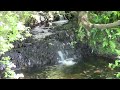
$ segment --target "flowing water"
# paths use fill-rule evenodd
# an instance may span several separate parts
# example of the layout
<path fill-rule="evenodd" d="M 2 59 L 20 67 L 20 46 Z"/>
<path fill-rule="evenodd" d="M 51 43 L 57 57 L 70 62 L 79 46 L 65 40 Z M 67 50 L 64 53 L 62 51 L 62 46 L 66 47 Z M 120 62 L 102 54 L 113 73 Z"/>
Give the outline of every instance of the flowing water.
<path fill-rule="evenodd" d="M 77 62 L 72 61 L 75 59 L 73 58 L 65 58 L 65 54 L 62 53 L 62 51 L 58 51 L 58 55 L 60 56 L 60 60 L 58 62 L 62 64 L 63 65 L 70 66 L 68 65 L 73 65 Z"/>
<path fill-rule="evenodd" d="M 25 78 L 28 79 L 104 79 L 115 78 L 115 75 L 114 75 L 116 71 L 114 70 L 110 70 L 112 69 L 108 68 L 108 63 L 112 62 L 114 61 L 98 57 L 88 57 L 87 59 L 83 59 L 83 60 L 77 63 L 71 65 L 67 65 L 63 63 L 63 64 L 58 65 L 50 66 L 41 71 L 34 72 L 28 73 L 23 73 L 25 74 Z M 61 52 L 57 52 L 60 54 L 61 56 Z M 64 58 L 60 58 L 63 59 L 64 61 Z M 62 55 L 61 57 L 63 57 Z"/>

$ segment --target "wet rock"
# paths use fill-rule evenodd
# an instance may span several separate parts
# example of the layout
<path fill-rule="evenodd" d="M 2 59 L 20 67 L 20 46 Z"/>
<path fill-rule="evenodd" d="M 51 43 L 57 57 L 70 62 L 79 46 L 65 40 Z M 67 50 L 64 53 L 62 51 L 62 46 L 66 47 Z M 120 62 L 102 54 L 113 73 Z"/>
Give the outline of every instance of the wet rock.
<path fill-rule="evenodd" d="M 61 49 L 65 47 L 62 46 L 62 43 L 54 40 L 50 40 L 49 42 L 49 40 L 45 42 L 43 41 L 37 42 L 30 46 L 22 48 L 19 48 L 18 51 L 21 51 L 19 53 L 14 50 L 10 52 L 6 53 L 6 56 L 10 56 L 12 60 L 16 65 L 17 68 L 21 68 L 22 69 L 23 67 L 30 68 L 34 68 L 34 70 L 36 66 L 37 70 L 39 68 L 51 65 L 54 65 L 58 63 L 57 56 L 58 58 L 58 54 L 56 52 Z"/>
<path fill-rule="evenodd" d="M 41 69 L 47 66 L 56 65 L 60 59 L 60 58 L 57 52 L 60 51 L 61 51 L 66 55 L 65 59 L 70 58 L 76 58 L 75 53 L 74 47 L 73 49 L 70 44 L 74 39 L 74 34 L 73 37 L 72 35 L 73 33 L 71 34 L 70 31 L 61 31 L 55 30 L 43 29 L 39 27 L 37 27 L 31 30 L 32 37 L 30 37 L 23 41 L 24 42 L 22 47 L 16 48 L 6 53 L 4 56 L 9 56 L 11 57 L 11 61 L 16 64 L 16 70 L 20 70 L 23 69 L 27 71 L 32 71 Z M 78 52 L 80 55 L 78 56 L 82 55 L 80 54 L 82 53 Z M 71 40 L 71 35 L 72 37 L 72 39 Z M 44 32 L 44 33 L 41 32 L 45 31 Z"/>
<path fill-rule="evenodd" d="M 5 70 L 5 66 L 6 67 L 3 63 L 0 63 L 0 71 L 1 71 Z"/>

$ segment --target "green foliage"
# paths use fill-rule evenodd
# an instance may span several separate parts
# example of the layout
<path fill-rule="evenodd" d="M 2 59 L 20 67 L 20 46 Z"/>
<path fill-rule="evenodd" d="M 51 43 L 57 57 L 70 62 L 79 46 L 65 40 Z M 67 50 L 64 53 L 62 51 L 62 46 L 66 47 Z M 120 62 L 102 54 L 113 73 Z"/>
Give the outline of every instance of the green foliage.
<path fill-rule="evenodd" d="M 95 28 L 93 28 L 89 31 L 90 33 L 90 38 L 88 38 L 90 39 L 85 39 L 86 33 L 84 29 L 84 27 L 83 29 L 81 25 L 80 29 L 79 29 L 75 32 L 77 32 L 77 39 L 83 42 L 86 42 L 86 40 L 88 41 L 87 42 L 92 48 L 93 50 L 97 50 L 98 52 L 98 54 L 103 54 L 101 55 L 107 54 L 112 55 L 117 54 L 115 55 L 120 55 L 120 30 L 119 26 L 118 26 L 114 28 L 100 30 Z M 99 24 L 103 24 L 112 23 L 118 20 L 120 20 L 120 11 L 90 11 L 88 15 L 90 16 L 88 16 L 91 23 Z M 120 62 L 118 59 L 117 61 L 116 59 L 115 64 L 109 63 L 109 68 L 114 69 L 118 68 L 119 70 L 120 66 Z M 117 72 L 117 74 L 115 74 L 117 78 L 120 78 L 120 72 Z"/>
<path fill-rule="evenodd" d="M 17 40 L 21 40 L 21 41 L 25 39 L 25 36 L 28 37 L 30 36 L 29 32 L 25 31 L 28 29 L 23 25 L 26 21 L 26 19 L 27 21 L 30 15 L 31 17 L 31 12 L 25 11 L 1 11 L 0 14 L 0 56 L 9 50 L 15 47 L 13 45 L 12 43 Z M 11 59 L 8 57 L 3 57 L 1 61 L 0 59 L 0 63 L 1 62 L 5 65 L 7 66 L 5 70 L 5 73 L 4 74 L 6 78 L 11 77 L 13 77 L 14 73 L 15 75 L 14 70 L 13 72 L 9 66 L 8 68 L 8 64 L 11 62 L 9 60 Z M 24 31 L 24 36 L 23 34 Z"/>
<path fill-rule="evenodd" d="M 115 64 L 109 63 L 109 68 L 114 69 L 117 67 L 120 67 L 120 60 L 115 60 Z"/>
<path fill-rule="evenodd" d="M 4 78 L 14 78 L 15 73 L 12 69 L 11 71 L 11 65 L 15 65 L 14 64 L 10 62 L 10 57 L 9 56 L 7 57 L 2 57 L 2 59 L 0 61 L 1 64 L 5 65 L 5 69 L 3 73 Z"/>
<path fill-rule="evenodd" d="M 84 28 L 82 26 L 75 32 L 78 33 L 77 36 L 77 40 L 79 40 L 79 38 L 81 42 L 84 38 L 85 36 Z"/>
<path fill-rule="evenodd" d="M 117 78 L 120 78 L 120 73 L 119 71 L 116 75 Z"/>
<path fill-rule="evenodd" d="M 89 45 L 94 49 L 92 50 L 97 49 L 97 51 L 101 54 L 115 54 L 119 55 L 120 53 L 119 47 L 120 47 L 118 40 L 120 37 L 120 29 L 119 27 L 108 29 L 98 30 L 100 29 L 92 28 L 90 31 L 90 39 L 88 39 L 90 40 L 85 39 L 86 35 L 86 33 L 84 29 L 83 27 L 82 29 L 82 25 L 79 30 L 75 31 L 79 34 L 77 34 L 77 38 L 81 41 L 85 42 L 87 40 L 87 41 L 89 44 Z M 102 24 L 111 23 L 118 20 L 119 18 L 120 20 L 120 11 L 90 11 L 89 14 L 89 18 L 90 22 L 97 24 L 98 22 L 98 24 Z"/>
<path fill-rule="evenodd" d="M 74 41 L 73 41 L 69 44 L 71 44 L 72 48 L 74 48 L 74 45 L 78 42 Z"/>
<path fill-rule="evenodd" d="M 114 65 L 113 63 L 109 63 L 109 68 L 113 69 L 111 70 L 118 69 L 120 68 L 120 60 L 115 60 L 115 61 Z M 120 72 L 117 72 L 117 74 L 115 74 L 117 78 L 120 78 Z"/>
<path fill-rule="evenodd" d="M 28 17 L 28 13 L 24 12 L 18 12 L 18 15 L 17 12 L 8 11 L 4 12 L 6 11 L 2 12 L 0 12 L 0 23 L 1 21 L 0 30 L 0 54 L 5 54 L 3 53 L 14 47 L 11 43 L 12 42 L 14 42 L 16 40 L 23 40 L 24 39 L 22 35 L 21 36 L 21 31 L 19 31 L 20 27 L 19 29 L 18 26 L 20 22 L 22 19 L 23 18 L 24 18 Z M 25 27 L 24 30 L 26 29 Z M 21 26 L 22 28 L 22 25 Z"/>
<path fill-rule="evenodd" d="M 14 78 L 15 73 L 12 69 L 11 71 L 11 68 L 6 68 L 4 75 L 4 78 Z"/>

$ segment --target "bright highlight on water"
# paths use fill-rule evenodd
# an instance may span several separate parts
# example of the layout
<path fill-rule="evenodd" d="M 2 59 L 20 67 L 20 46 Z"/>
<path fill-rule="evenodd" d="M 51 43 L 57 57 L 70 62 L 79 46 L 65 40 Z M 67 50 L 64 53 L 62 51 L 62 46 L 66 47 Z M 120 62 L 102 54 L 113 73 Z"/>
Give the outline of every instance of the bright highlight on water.
<path fill-rule="evenodd" d="M 73 65 L 77 62 L 72 61 L 75 59 L 73 58 L 69 58 L 65 59 L 64 57 L 64 53 L 63 55 L 62 51 L 58 51 L 58 55 L 60 56 L 59 64 L 60 62 L 61 64 L 69 66 L 69 65 Z"/>

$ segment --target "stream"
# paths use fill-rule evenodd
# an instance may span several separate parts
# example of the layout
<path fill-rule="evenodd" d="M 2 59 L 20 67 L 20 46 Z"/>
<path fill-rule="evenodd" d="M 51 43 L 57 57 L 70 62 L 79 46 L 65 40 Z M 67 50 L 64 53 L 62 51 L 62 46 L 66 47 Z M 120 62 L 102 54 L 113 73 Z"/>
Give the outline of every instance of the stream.
<path fill-rule="evenodd" d="M 87 59 L 83 59 L 82 62 L 76 63 L 78 64 L 70 65 L 63 65 L 63 64 L 46 67 L 44 70 L 28 73 L 25 72 L 24 75 L 25 75 L 25 79 L 108 79 L 115 78 L 115 76 L 114 75 L 116 71 L 114 70 L 110 70 L 112 69 L 108 68 L 108 62 L 112 62 L 114 61 L 98 57 L 88 57 Z"/>
<path fill-rule="evenodd" d="M 24 74 L 24 78 L 21 79 L 98 79 L 115 78 L 114 73 L 115 75 L 116 70 L 111 70 L 108 66 L 109 62 L 110 63 L 115 61 L 104 58 L 94 56 L 91 49 L 88 45 L 80 43 L 76 44 L 78 46 L 73 47 L 71 44 L 75 39 L 75 34 L 74 36 L 73 30 L 64 30 L 56 29 L 42 28 L 38 26 L 34 28 L 29 32 L 33 35 L 32 36 L 21 42 L 17 42 L 13 45 L 15 45 L 15 48 L 10 51 L 6 52 L 4 56 L 10 56 L 11 58 L 11 60 L 16 66 L 15 72 L 19 72 Z M 62 20 L 61 22 L 57 21 L 52 24 L 61 24 L 57 26 L 62 26 L 63 24 L 61 23 L 68 23 L 68 21 L 66 21 Z M 72 25 L 71 25 L 72 27 L 74 26 Z"/>

